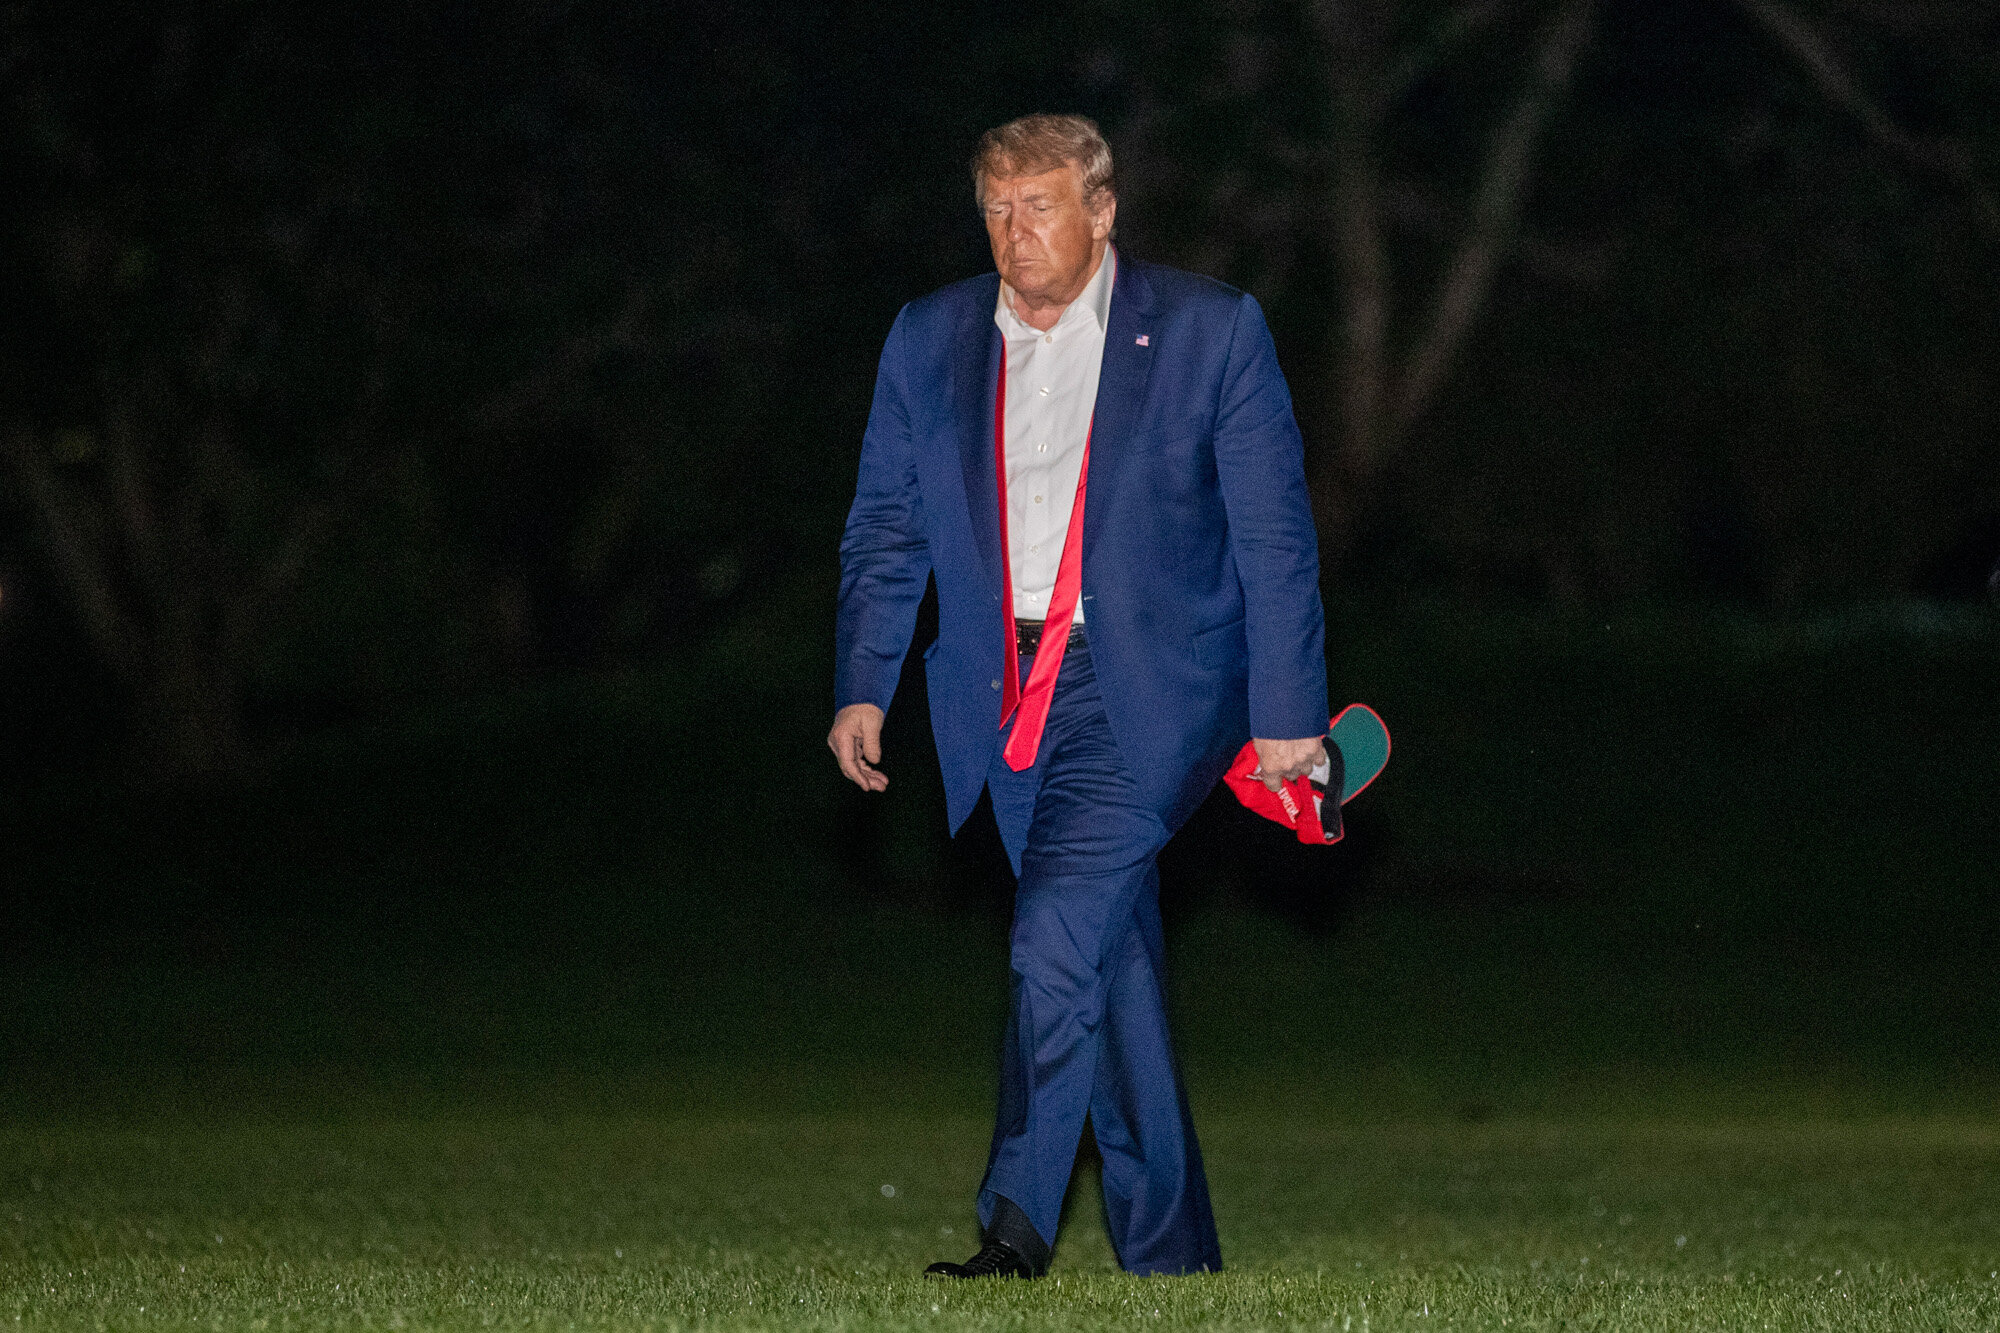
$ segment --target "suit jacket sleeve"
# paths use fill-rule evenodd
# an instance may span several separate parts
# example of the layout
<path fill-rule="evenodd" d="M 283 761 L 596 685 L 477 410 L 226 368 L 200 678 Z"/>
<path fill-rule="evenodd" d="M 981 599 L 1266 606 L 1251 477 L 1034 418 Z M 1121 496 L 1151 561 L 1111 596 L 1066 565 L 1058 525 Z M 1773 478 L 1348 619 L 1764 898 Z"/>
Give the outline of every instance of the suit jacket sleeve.
<path fill-rule="evenodd" d="M 856 492 L 840 546 L 841 572 L 836 632 L 836 708 L 863 701 L 888 710 L 900 675 L 931 568 L 914 458 L 908 384 L 908 308 L 890 330 L 881 358 L 871 411 L 863 441 Z"/>
<path fill-rule="evenodd" d="M 1302 441 L 1270 334 L 1257 302 L 1246 293 L 1238 306 L 1214 434 L 1218 478 L 1245 603 L 1249 717 L 1253 736 L 1268 739 L 1294 739 L 1324 734 L 1329 716 L 1317 539 L 1305 480 Z"/>

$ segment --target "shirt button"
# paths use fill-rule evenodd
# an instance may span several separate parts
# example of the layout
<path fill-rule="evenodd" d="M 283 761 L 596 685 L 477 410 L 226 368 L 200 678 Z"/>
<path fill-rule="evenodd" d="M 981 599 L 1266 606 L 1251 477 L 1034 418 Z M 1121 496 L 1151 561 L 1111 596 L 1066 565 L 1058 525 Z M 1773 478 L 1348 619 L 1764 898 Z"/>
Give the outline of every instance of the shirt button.
<path fill-rule="evenodd" d="M 1040 494 L 1033 497 L 1033 502 L 1038 504 L 1043 502 L 1043 498 Z"/>
<path fill-rule="evenodd" d="M 1037 444 L 1037 452 L 1046 452 L 1048 448 L 1047 443 Z"/>
<path fill-rule="evenodd" d="M 1040 395 L 1047 396 L 1051 391 L 1049 386 L 1042 386 L 1039 391 Z"/>
<path fill-rule="evenodd" d="M 1053 339 L 1053 334 L 1052 333 L 1045 334 L 1043 341 L 1046 343 L 1052 343 Z"/>

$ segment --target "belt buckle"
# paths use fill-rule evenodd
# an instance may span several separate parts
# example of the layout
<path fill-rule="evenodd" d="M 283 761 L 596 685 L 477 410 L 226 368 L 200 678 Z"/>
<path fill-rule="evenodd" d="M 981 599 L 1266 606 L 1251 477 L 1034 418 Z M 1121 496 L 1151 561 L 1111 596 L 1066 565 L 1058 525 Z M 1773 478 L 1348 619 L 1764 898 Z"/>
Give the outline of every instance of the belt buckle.
<path fill-rule="evenodd" d="M 1031 655 L 1037 652 L 1046 633 L 1046 621 L 1016 621 L 1016 647 L 1019 655 Z M 1084 626 L 1072 620 L 1065 641 L 1065 651 L 1080 645 L 1084 638 Z"/>

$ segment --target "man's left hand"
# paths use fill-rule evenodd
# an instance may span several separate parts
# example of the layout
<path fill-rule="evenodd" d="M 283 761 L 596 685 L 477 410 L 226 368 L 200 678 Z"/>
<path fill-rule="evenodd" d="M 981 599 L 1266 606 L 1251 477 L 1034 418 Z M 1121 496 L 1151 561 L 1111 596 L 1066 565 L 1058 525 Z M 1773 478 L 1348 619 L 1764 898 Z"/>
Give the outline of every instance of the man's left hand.
<path fill-rule="evenodd" d="M 1253 739 L 1259 763 L 1258 775 L 1269 790 L 1276 792 L 1286 781 L 1306 775 L 1326 760 L 1323 735 L 1301 739 Z"/>

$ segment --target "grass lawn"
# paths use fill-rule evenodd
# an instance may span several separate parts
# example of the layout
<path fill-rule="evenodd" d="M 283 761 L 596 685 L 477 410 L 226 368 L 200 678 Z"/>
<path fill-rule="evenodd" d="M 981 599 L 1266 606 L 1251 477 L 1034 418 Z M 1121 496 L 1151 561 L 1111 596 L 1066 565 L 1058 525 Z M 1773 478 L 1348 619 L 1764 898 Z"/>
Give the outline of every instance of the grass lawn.
<path fill-rule="evenodd" d="M 973 1248 L 968 1207 L 988 1126 L 980 1115 L 943 1108 L 911 1114 L 604 1112 L 558 1091 L 537 1111 L 533 1088 L 515 1088 L 517 1109 L 479 1112 L 442 1103 L 344 1105 L 331 1090 L 285 1112 L 16 1120 L 0 1133 L 0 1321 L 19 1328 L 818 1327 L 886 1328 L 1305 1327 L 1325 1328 L 1994 1330 L 2000 1316 L 2000 1117 L 1941 1115 L 1830 1119 L 1555 1115 L 1485 1121 L 1231 1109 L 1205 1116 L 1207 1148 L 1228 1272 L 1186 1279 L 1130 1279 L 1115 1269 L 1087 1167 L 1081 1173 L 1049 1281 L 939 1285 L 917 1276 L 924 1263 Z M 911 1100 L 884 1085 L 884 1108 Z"/>
<path fill-rule="evenodd" d="M 507 695 L 318 741 L 256 791 L 177 803 L 70 782 L 0 800 L 12 900 L 0 898 L 0 1333 L 13 1328 L 1297 1326 L 1331 1329 L 2000 1330 L 2000 690 L 2000 626 L 1884 613 L 1778 623 L 1719 615 L 1526 616 L 1452 608 L 1351 616 L 1335 694 L 1379 704 L 1397 731 L 1397 759 L 1332 854 L 1210 822 L 1170 869 L 1169 989 L 1213 1187 L 1227 1272 L 1185 1279 L 1130 1280 L 1115 1269 L 1086 1162 L 1048 1282 L 940 1286 L 918 1276 L 926 1262 L 968 1255 L 1006 984 L 1004 896 L 954 858 L 914 702 L 892 714 L 896 784 L 879 803 L 842 789 L 823 760 L 824 674 L 784 614 L 748 623 L 708 661 Z M 772 808 L 711 777 L 714 735 L 761 755 L 804 756 Z"/>

